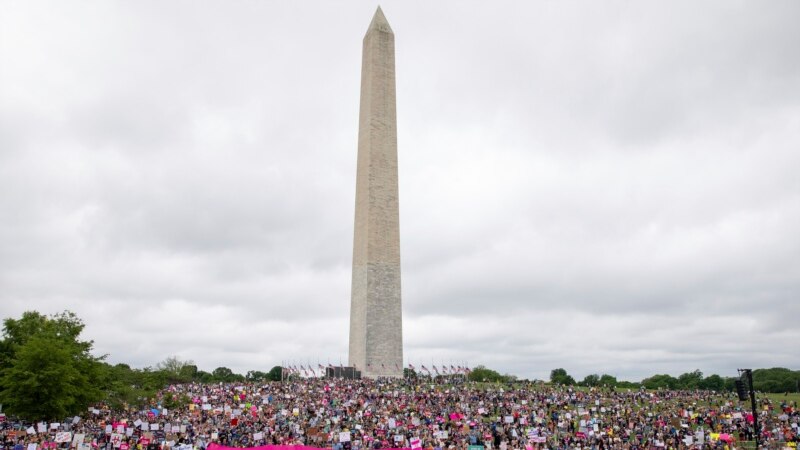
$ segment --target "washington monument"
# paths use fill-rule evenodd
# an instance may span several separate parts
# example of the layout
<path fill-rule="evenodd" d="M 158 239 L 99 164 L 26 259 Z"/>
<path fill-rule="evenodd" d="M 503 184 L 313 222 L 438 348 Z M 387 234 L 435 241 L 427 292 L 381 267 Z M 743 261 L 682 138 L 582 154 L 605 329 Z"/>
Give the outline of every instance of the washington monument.
<path fill-rule="evenodd" d="M 395 84 L 394 34 L 379 6 L 363 40 L 358 147 L 352 280 L 349 355 L 349 365 L 358 368 L 364 377 L 403 377 L 402 320 L 399 231 L 397 141 Z"/>

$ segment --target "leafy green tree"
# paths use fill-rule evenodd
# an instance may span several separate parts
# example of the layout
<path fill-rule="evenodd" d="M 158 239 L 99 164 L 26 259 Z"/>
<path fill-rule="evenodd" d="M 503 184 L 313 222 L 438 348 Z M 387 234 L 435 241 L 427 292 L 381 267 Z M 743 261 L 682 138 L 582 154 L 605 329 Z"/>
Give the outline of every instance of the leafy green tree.
<path fill-rule="evenodd" d="M 266 381 L 268 378 L 268 373 L 254 370 L 249 370 L 245 376 L 246 381 L 253 381 L 257 382 Z"/>
<path fill-rule="evenodd" d="M 615 386 L 616 388 L 633 389 L 637 389 L 641 387 L 641 383 L 639 382 L 623 381 L 625 380 L 621 381 L 618 380 Z"/>
<path fill-rule="evenodd" d="M 191 382 L 191 377 L 186 377 L 191 371 L 190 367 L 194 364 L 191 360 L 187 361 L 183 361 L 176 356 L 170 356 L 156 365 L 156 369 L 165 373 L 168 384 Z"/>
<path fill-rule="evenodd" d="M 10 413 L 28 420 L 42 420 L 59 419 L 83 410 L 90 404 L 103 399 L 108 382 L 108 377 L 100 358 L 91 355 L 92 342 L 78 340 L 85 324 L 74 314 L 67 311 L 48 317 L 36 312 L 27 312 L 19 319 L 5 319 L 3 330 L 3 356 L 5 363 L 0 371 L 0 401 Z"/>
<path fill-rule="evenodd" d="M 142 385 L 147 388 L 153 388 L 157 390 L 161 389 L 170 384 L 170 375 L 165 371 L 154 369 L 150 367 L 143 368 L 140 373 Z"/>
<path fill-rule="evenodd" d="M 735 391 L 735 381 L 740 378 L 736 377 L 725 377 L 723 378 L 724 384 L 724 391 L 731 392 Z"/>
<path fill-rule="evenodd" d="M 695 371 L 682 374 L 678 376 L 677 383 L 677 387 L 680 389 L 684 389 L 691 390 L 698 389 L 703 381 L 703 373 L 699 370 L 695 370 Z"/>
<path fill-rule="evenodd" d="M 107 364 L 103 366 L 106 376 L 106 380 L 103 384 L 106 388 L 106 400 L 112 408 L 118 409 L 122 409 L 129 405 L 140 406 L 144 406 L 142 399 L 154 395 L 155 391 L 150 392 L 143 390 L 142 381 L 136 372 L 126 364 L 117 364 L 112 366 Z"/>
<path fill-rule="evenodd" d="M 133 369 L 126 364 L 118 364 L 113 366 L 105 365 L 105 369 L 107 373 L 106 394 L 105 400 L 114 408 L 123 408 L 127 406 L 143 407 L 149 405 L 149 400 L 154 398 L 158 392 L 171 383 L 169 374 L 163 370 L 155 370 L 149 367 L 142 369 Z"/>
<path fill-rule="evenodd" d="M 498 372 L 487 368 L 482 365 L 476 367 L 469 373 L 468 378 L 471 381 L 494 382 L 505 382 L 506 378 Z"/>
<path fill-rule="evenodd" d="M 551 370 L 550 379 L 551 383 L 561 385 L 566 385 L 570 386 L 576 384 L 574 378 L 567 373 L 565 369 L 561 368 Z"/>
<path fill-rule="evenodd" d="M 667 374 L 657 374 L 643 380 L 641 384 L 647 389 L 676 389 L 678 386 L 678 380 L 674 377 Z"/>
<path fill-rule="evenodd" d="M 618 383 L 616 377 L 607 374 L 603 374 L 598 381 L 599 386 L 613 387 L 617 386 Z"/>
<path fill-rule="evenodd" d="M 698 387 L 702 389 L 717 391 L 721 391 L 725 390 L 725 382 L 722 377 L 716 374 L 712 374 L 701 381 Z"/>
<path fill-rule="evenodd" d="M 202 383 L 209 383 L 214 381 L 214 376 L 210 373 L 205 371 L 199 370 L 196 375 L 194 379 Z"/>
<path fill-rule="evenodd" d="M 180 369 L 180 377 L 188 381 L 193 381 L 197 380 L 197 376 L 199 372 L 197 366 L 193 364 L 190 361 Z"/>
<path fill-rule="evenodd" d="M 0 368 L 6 367 L 10 366 L 11 360 L 14 355 L 14 347 L 8 339 L 0 340 Z"/>
<path fill-rule="evenodd" d="M 224 367 L 218 367 L 212 371 L 212 375 L 215 380 L 220 381 L 231 381 L 234 374 L 230 368 Z"/>
<path fill-rule="evenodd" d="M 590 374 L 589 376 L 588 374 L 580 384 L 583 386 L 590 387 L 598 386 L 600 381 L 600 376 L 596 374 Z"/>
<path fill-rule="evenodd" d="M 754 389 L 758 391 L 775 393 L 782 392 L 797 392 L 800 384 L 800 371 L 795 371 L 785 368 L 770 368 L 768 369 L 759 369 L 753 370 L 753 381 Z"/>
<path fill-rule="evenodd" d="M 5 342 L 9 344 L 12 351 L 16 348 L 25 344 L 27 340 L 39 334 L 46 333 L 70 343 L 83 352 L 91 351 L 93 341 L 83 341 L 77 340 L 85 325 L 74 313 L 66 311 L 47 317 L 35 311 L 24 312 L 20 319 L 16 320 L 9 318 L 5 319 L 3 332 Z"/>
<path fill-rule="evenodd" d="M 280 366 L 274 366 L 268 373 L 266 378 L 270 381 L 281 381 L 282 377 L 282 367 Z"/>
<path fill-rule="evenodd" d="M 242 375 L 234 373 L 232 370 L 226 367 L 218 367 L 212 371 L 212 376 L 214 381 L 231 382 L 242 381 L 246 378 Z"/>

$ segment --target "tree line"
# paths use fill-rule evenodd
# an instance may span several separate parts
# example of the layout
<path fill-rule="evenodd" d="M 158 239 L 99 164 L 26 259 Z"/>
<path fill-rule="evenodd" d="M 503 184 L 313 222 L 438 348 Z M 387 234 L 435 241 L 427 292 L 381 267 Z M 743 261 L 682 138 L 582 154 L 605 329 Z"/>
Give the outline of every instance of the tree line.
<path fill-rule="evenodd" d="M 201 371 L 190 361 L 182 361 L 176 357 L 169 357 L 155 366 L 138 369 L 125 364 L 108 364 L 105 356 L 92 356 L 93 342 L 80 339 L 85 324 L 73 313 L 67 311 L 47 317 L 37 312 L 25 312 L 20 319 L 6 318 L 3 324 L 3 338 L 0 342 L 0 403 L 7 412 L 22 418 L 32 420 L 59 419 L 77 414 L 91 404 L 104 403 L 113 408 L 144 407 L 167 385 L 191 382 L 211 383 L 216 382 L 275 381 L 281 380 L 281 367 L 277 366 L 266 372 L 251 370 L 244 375 L 238 374 L 226 367 L 219 367 L 210 372 Z M 165 408 L 188 403 L 188 399 L 167 396 L 159 400 Z"/>
<path fill-rule="evenodd" d="M 584 377 L 582 381 L 577 381 L 562 368 L 551 370 L 549 382 L 556 385 L 588 387 L 629 388 L 644 388 L 650 390 L 664 389 L 675 390 L 691 390 L 734 391 L 737 377 L 724 377 L 714 374 L 705 377 L 700 370 L 684 373 L 676 377 L 668 374 L 659 374 L 648 377 L 638 382 L 618 380 L 615 376 L 607 374 L 590 374 Z M 800 392 L 800 370 L 792 370 L 784 368 L 753 369 L 753 386 L 755 391 L 769 393 Z M 504 375 L 483 366 L 478 366 L 469 375 L 470 381 L 499 382 L 509 382 L 520 381 L 514 376 L 508 374 Z"/>
<path fill-rule="evenodd" d="M 254 370 L 239 374 L 226 367 L 219 367 L 210 372 L 200 370 L 192 361 L 183 361 L 173 355 L 155 366 L 138 369 L 125 364 L 108 364 L 105 357 L 92 355 L 93 342 L 84 340 L 80 337 L 85 325 L 74 313 L 68 311 L 49 316 L 35 312 L 25 312 L 20 319 L 6 318 L 3 323 L 3 334 L 0 343 L 0 404 L 5 412 L 27 420 L 60 419 L 77 414 L 93 404 L 104 403 L 113 408 L 143 408 L 155 399 L 168 409 L 188 403 L 190 399 L 171 396 L 157 397 L 159 392 L 168 385 L 191 382 L 211 383 L 218 382 L 255 382 L 280 381 L 282 369 L 279 365 L 266 372 Z M 733 391 L 735 378 L 716 375 L 705 376 L 698 370 L 674 377 L 667 374 L 654 375 L 639 382 L 621 381 L 608 374 L 590 374 L 579 383 L 562 368 L 551 370 L 550 383 L 558 385 L 617 388 L 676 389 L 704 389 L 720 391 Z M 800 385 L 800 372 L 782 368 L 753 370 L 754 388 L 761 392 L 797 392 Z M 508 383 L 526 381 L 479 365 L 466 376 L 472 381 Z M 414 377 L 419 374 L 405 368 L 406 377 Z"/>

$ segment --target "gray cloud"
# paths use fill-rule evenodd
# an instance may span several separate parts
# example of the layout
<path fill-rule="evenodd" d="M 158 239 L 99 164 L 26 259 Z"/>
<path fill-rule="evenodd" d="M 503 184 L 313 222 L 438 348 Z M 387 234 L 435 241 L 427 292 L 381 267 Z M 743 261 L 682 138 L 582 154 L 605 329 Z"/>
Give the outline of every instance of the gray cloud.
<path fill-rule="evenodd" d="M 382 6 L 396 33 L 405 349 L 414 364 L 470 362 L 535 379 L 559 366 L 578 376 L 605 371 L 625 379 L 694 370 L 731 375 L 736 367 L 798 366 L 800 359 L 791 349 L 800 283 L 800 184 L 796 175 L 800 137 L 800 64 L 794 54 L 800 33 L 793 21 L 800 11 L 793 1 L 756 6 L 740 3 L 508 4 L 498 10 L 479 2 L 389 2 Z M 139 2 L 135 4 L 28 2 L 4 4 L 0 25 L 0 314 L 10 318 L 32 308 L 48 313 L 68 308 L 87 321 L 86 333 L 112 361 L 147 367 L 173 354 L 196 361 L 202 368 L 267 369 L 285 359 L 305 362 L 346 360 L 361 40 L 376 5 L 366 1 L 343 6 L 314 1 L 303 5 Z"/>

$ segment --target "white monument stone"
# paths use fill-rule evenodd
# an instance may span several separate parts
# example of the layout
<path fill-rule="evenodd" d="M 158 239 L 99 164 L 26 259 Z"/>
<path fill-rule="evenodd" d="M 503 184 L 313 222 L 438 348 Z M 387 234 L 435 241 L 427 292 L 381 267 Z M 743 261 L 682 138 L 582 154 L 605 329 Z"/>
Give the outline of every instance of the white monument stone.
<path fill-rule="evenodd" d="M 356 193 L 349 352 L 349 364 L 361 372 L 363 377 L 403 377 L 403 364 L 398 186 L 397 143 L 395 84 L 394 34 L 379 6 L 363 40 Z"/>

